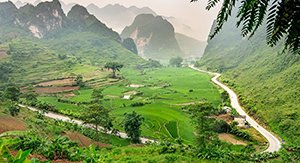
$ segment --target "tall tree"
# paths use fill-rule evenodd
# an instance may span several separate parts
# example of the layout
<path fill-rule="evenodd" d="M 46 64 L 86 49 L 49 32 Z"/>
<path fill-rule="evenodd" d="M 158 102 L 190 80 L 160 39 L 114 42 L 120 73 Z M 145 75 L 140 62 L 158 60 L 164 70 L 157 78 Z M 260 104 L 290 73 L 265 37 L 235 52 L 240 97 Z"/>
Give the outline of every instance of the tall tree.
<path fill-rule="evenodd" d="M 212 116 L 212 114 L 214 114 L 216 110 L 212 105 L 212 104 L 205 102 L 203 102 L 196 105 L 192 105 L 187 107 L 187 109 L 191 117 L 192 121 L 195 125 L 196 129 L 196 135 L 198 143 L 197 143 L 200 148 L 205 148 L 209 146 L 213 141 L 215 138 L 216 140 L 214 129 L 215 125 L 214 124 L 215 120 Z"/>
<path fill-rule="evenodd" d="M 116 62 L 110 62 L 106 63 L 104 67 L 108 69 L 111 69 L 113 71 L 112 78 L 116 78 L 116 71 L 120 71 L 121 67 L 122 69 L 124 65 Z"/>
<path fill-rule="evenodd" d="M 86 111 L 82 117 L 84 119 L 85 123 L 89 123 L 94 124 L 94 129 L 98 132 L 100 127 L 104 127 L 103 128 L 106 132 L 111 129 L 112 125 L 112 119 L 109 114 L 110 112 L 110 111 L 102 106 L 96 104 L 89 107 L 88 107 Z"/>
<path fill-rule="evenodd" d="M 239 9 L 237 17 L 238 19 L 237 26 L 242 26 L 242 36 L 251 38 L 254 34 L 258 28 L 258 27 L 262 25 L 266 16 L 267 28 L 267 42 L 270 46 L 274 46 L 280 42 L 283 38 L 285 41 L 285 46 L 284 50 L 289 49 L 291 52 L 300 54 L 300 0 L 242 0 L 238 7 Z M 213 33 L 209 38 L 212 38 L 220 31 L 230 15 L 238 0 L 224 0 L 221 8 L 217 17 L 217 24 Z M 208 0 L 208 4 L 206 8 L 208 10 L 216 6 L 216 4 L 220 2 L 220 0 Z M 192 3 L 199 0 L 191 0 Z"/>
<path fill-rule="evenodd" d="M 181 67 L 182 65 L 183 59 L 181 57 L 177 57 L 175 58 L 171 58 L 169 62 L 171 66 L 177 67 Z"/>
<path fill-rule="evenodd" d="M 75 84 L 80 87 L 84 87 L 85 85 L 85 84 L 83 80 L 83 76 L 81 75 L 77 75 L 75 79 Z"/>
<path fill-rule="evenodd" d="M 141 115 L 137 114 L 134 110 L 132 113 L 128 114 L 125 113 L 124 126 L 125 131 L 130 139 L 132 143 L 140 143 L 141 128 L 140 130 L 140 128 L 144 119 Z"/>
<path fill-rule="evenodd" d="M 6 98 L 11 100 L 14 101 L 18 101 L 19 99 L 19 97 L 21 93 L 20 94 L 20 89 L 18 87 L 14 86 L 9 86 L 5 89 L 5 93 L 4 93 Z"/>
<path fill-rule="evenodd" d="M 8 108 L 8 110 L 11 116 L 17 116 L 18 115 L 20 111 L 20 106 L 19 108 L 18 104 L 14 103 L 11 103 Z"/>
<path fill-rule="evenodd" d="M 100 88 L 97 89 L 94 89 L 92 93 L 92 98 L 94 102 L 100 102 L 100 98 L 101 99 L 104 97 L 102 91 L 104 90 Z"/>

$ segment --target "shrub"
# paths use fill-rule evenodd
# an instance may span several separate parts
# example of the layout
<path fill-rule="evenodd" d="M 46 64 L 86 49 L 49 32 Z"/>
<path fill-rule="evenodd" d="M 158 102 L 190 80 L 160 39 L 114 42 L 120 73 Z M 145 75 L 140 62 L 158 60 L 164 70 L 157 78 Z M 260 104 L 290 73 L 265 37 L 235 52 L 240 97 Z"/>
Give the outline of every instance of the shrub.
<path fill-rule="evenodd" d="M 17 116 L 18 115 L 20 111 L 20 108 L 17 104 L 13 103 L 15 104 L 11 104 L 8 108 L 8 110 L 11 116 Z"/>
<path fill-rule="evenodd" d="M 142 102 L 135 102 L 130 105 L 130 106 L 134 107 L 138 107 L 143 106 L 146 104 Z"/>

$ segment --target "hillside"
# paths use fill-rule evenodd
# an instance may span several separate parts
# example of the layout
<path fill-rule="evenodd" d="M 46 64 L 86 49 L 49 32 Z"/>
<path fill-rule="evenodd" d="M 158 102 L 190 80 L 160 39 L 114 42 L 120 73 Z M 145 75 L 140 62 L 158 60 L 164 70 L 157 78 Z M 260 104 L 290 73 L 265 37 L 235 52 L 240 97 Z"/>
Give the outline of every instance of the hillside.
<path fill-rule="evenodd" d="M 130 37 L 135 41 L 140 56 L 144 58 L 149 58 L 159 60 L 167 60 L 173 57 L 181 56 L 183 55 L 177 41 L 175 37 L 174 27 L 168 21 L 164 19 L 160 16 L 154 16 L 150 14 L 142 14 L 137 16 L 132 24 L 124 29 L 121 35 L 122 38 L 126 38 Z"/>
<path fill-rule="evenodd" d="M 192 38 L 180 33 L 176 33 L 175 37 L 178 42 L 179 45 L 181 50 L 182 50 L 185 55 L 184 58 L 201 58 L 203 54 L 207 43 L 203 41 L 195 40 L 197 39 Z"/>
<path fill-rule="evenodd" d="M 71 76 L 78 74 L 77 70 L 79 66 L 88 67 L 87 71 L 81 71 L 82 74 L 99 68 L 109 61 L 115 61 L 123 63 L 126 66 L 132 66 L 144 62 L 140 57 L 125 48 L 122 43 L 120 37 L 117 33 L 106 27 L 107 26 L 86 11 L 84 7 L 77 5 L 73 7 L 67 16 L 63 13 L 60 2 L 56 0 L 52 2 L 44 2 L 35 6 L 27 4 L 19 9 L 11 2 L 6 2 L 0 3 L 0 50 L 5 57 L 0 57 L 0 66 L 4 69 L 0 84 L 11 82 L 15 84 L 27 84 L 35 81 L 39 81 Z"/>
<path fill-rule="evenodd" d="M 239 30 L 235 28 L 234 24 L 235 20 L 231 18 L 218 35 L 213 39 L 209 41 L 203 57 L 197 64 L 200 67 L 206 68 L 209 70 L 218 71 L 223 73 L 223 80 L 240 94 L 240 98 L 246 110 L 258 117 L 264 122 L 284 140 L 288 145 L 299 145 L 300 139 L 300 93 L 300 79 L 299 75 L 300 61 L 300 56 L 287 53 L 281 53 L 283 46 L 281 45 L 271 48 L 266 45 L 265 34 L 265 27 L 259 29 L 254 37 L 249 41 L 245 39 L 241 38 Z"/>

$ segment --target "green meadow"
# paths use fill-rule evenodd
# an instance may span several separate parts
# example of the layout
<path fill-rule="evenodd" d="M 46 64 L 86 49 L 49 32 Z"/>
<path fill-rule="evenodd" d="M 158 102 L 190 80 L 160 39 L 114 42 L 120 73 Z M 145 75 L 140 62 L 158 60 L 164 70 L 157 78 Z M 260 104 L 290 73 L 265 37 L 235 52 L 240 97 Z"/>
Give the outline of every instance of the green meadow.
<path fill-rule="evenodd" d="M 210 75 L 200 73 L 188 68 L 162 68 L 158 69 L 147 69 L 142 71 L 133 69 L 125 69 L 120 72 L 125 79 L 120 83 L 104 87 L 103 92 L 104 98 L 101 103 L 107 108 L 111 109 L 111 113 L 115 120 L 114 125 L 118 130 L 123 130 L 122 124 L 123 118 L 125 113 L 129 113 L 135 111 L 143 116 L 145 120 L 142 127 L 142 135 L 149 138 L 173 141 L 178 138 L 180 138 L 186 143 L 193 143 L 195 138 L 194 133 L 194 128 L 190 121 L 189 116 L 184 112 L 182 108 L 187 105 L 199 102 L 201 100 L 206 100 L 210 102 L 215 106 L 220 105 L 220 96 L 217 87 L 210 82 Z M 45 96 L 43 97 L 39 97 L 39 100 L 44 101 L 53 105 L 62 113 L 79 117 L 84 111 L 84 105 L 69 104 L 58 102 L 58 98 L 54 96 Z M 69 100 L 75 102 L 87 102 L 91 101 L 93 89 L 89 88 L 85 88 L 77 91 L 72 92 L 77 95 L 68 99 Z M 129 99 L 125 99 L 123 95 L 130 95 Z"/>

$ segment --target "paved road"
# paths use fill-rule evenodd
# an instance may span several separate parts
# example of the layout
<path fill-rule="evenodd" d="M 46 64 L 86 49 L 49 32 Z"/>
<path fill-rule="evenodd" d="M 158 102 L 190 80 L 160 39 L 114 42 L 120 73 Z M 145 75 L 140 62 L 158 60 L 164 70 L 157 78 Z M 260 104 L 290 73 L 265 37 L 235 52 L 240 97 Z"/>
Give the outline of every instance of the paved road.
<path fill-rule="evenodd" d="M 58 114 L 51 112 L 49 112 L 44 114 L 46 117 L 51 118 L 56 120 L 60 120 L 62 121 L 71 123 L 79 125 L 85 127 L 93 129 L 95 129 L 94 125 L 92 124 L 86 124 L 82 121 L 74 119 L 69 118 L 68 116 Z M 144 144 L 147 143 L 153 143 L 157 141 L 145 138 L 140 138 L 142 143 Z M 26 106 L 21 104 L 18 105 L 21 107 L 28 108 L 30 110 L 36 112 L 41 112 L 41 111 L 33 107 Z M 128 138 L 127 134 L 122 132 L 118 132 L 118 134 L 116 134 L 122 138 Z M 103 128 L 99 127 L 100 131 L 103 131 Z M 109 134 L 112 132 L 110 131 L 107 133 Z"/>
<path fill-rule="evenodd" d="M 281 142 L 275 136 L 260 125 L 244 111 L 239 102 L 238 96 L 237 96 L 235 92 L 228 87 L 222 83 L 218 81 L 218 78 L 222 75 L 218 73 L 214 73 L 206 71 L 200 70 L 194 67 L 195 66 L 190 66 L 190 68 L 194 69 L 194 70 L 202 72 L 207 73 L 214 75 L 214 76 L 212 79 L 213 82 L 222 88 L 226 91 L 227 91 L 230 97 L 231 102 L 231 106 L 241 115 L 246 116 L 246 118 L 247 122 L 259 132 L 268 140 L 269 144 L 268 148 L 264 151 L 267 152 L 275 152 L 280 150 L 281 146 Z"/>

